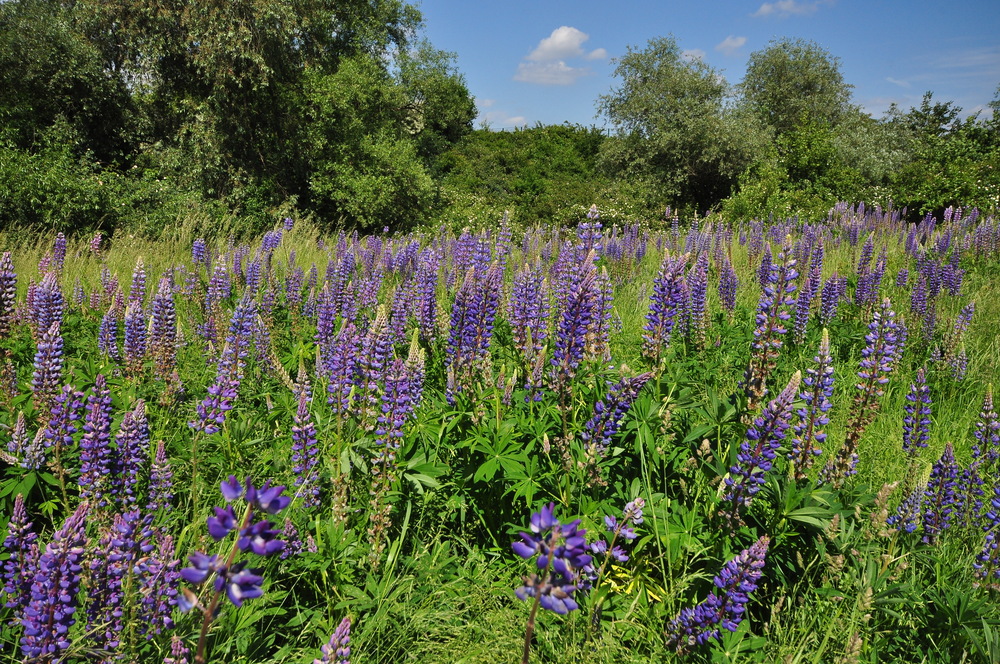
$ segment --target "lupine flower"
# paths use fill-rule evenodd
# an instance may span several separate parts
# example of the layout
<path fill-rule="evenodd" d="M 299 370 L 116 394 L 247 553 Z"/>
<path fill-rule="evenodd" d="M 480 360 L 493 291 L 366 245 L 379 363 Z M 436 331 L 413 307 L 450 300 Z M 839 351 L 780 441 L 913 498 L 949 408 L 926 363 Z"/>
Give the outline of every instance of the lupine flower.
<path fill-rule="evenodd" d="M 59 390 L 59 385 L 62 379 L 63 357 L 63 339 L 60 333 L 60 322 L 56 319 L 38 341 L 34 362 L 34 370 L 32 380 L 32 389 L 36 402 L 40 409 L 49 410 Z"/>
<path fill-rule="evenodd" d="M 10 252 L 4 252 L 0 258 L 0 339 L 7 337 L 12 330 L 16 308 L 17 277 Z"/>
<path fill-rule="evenodd" d="M 560 394 L 564 393 L 570 381 L 575 377 L 577 369 L 583 360 L 586 343 L 587 333 L 595 317 L 594 304 L 596 272 L 591 261 L 587 260 L 580 280 L 573 285 L 557 325 L 555 338 L 553 358 L 550 362 L 552 366 L 551 378 L 553 385 Z"/>
<path fill-rule="evenodd" d="M 735 311 L 736 301 L 736 297 L 739 285 L 739 280 L 736 272 L 729 259 L 728 255 L 724 254 L 724 262 L 719 276 L 718 293 L 723 308 L 731 314 Z"/>
<path fill-rule="evenodd" d="M 437 298 L 438 274 L 440 263 L 436 252 L 431 249 L 427 249 L 420 253 L 417 273 L 418 293 L 417 320 L 420 331 L 421 337 L 428 340 L 434 340 L 437 336 Z"/>
<path fill-rule="evenodd" d="M 994 409 L 992 385 L 988 385 L 980 413 L 976 423 L 973 435 L 976 441 L 972 447 L 973 459 L 983 459 L 985 466 L 991 470 L 995 468 L 997 461 L 1000 456 L 1000 419 Z"/>
<path fill-rule="evenodd" d="M 997 534 L 1000 530 L 1000 485 L 996 485 L 993 490 L 994 494 L 990 503 L 990 509 L 984 515 L 982 528 L 986 533 L 983 549 L 973 565 L 976 581 L 972 584 L 976 587 L 983 586 L 995 590 L 1000 590 L 1000 539 Z"/>
<path fill-rule="evenodd" d="M 33 336 L 37 341 L 49 330 L 54 323 L 62 323 L 65 304 L 56 273 L 48 272 L 34 289 L 29 290 L 29 319 L 31 323 Z"/>
<path fill-rule="evenodd" d="M 403 428 L 413 408 L 411 378 L 405 367 L 403 360 L 396 358 L 385 377 L 385 388 L 381 397 L 381 406 L 375 430 L 375 455 L 372 460 L 371 509 L 368 533 L 372 546 L 374 560 L 381 553 L 385 532 L 388 527 L 391 507 L 385 497 L 397 475 L 396 456 L 401 446 L 404 433 Z"/>
<path fill-rule="evenodd" d="M 173 498 L 173 475 L 170 463 L 166 454 L 164 440 L 159 440 L 151 466 L 149 478 L 149 498 L 146 508 L 147 514 L 154 515 L 158 512 L 168 510 Z"/>
<path fill-rule="evenodd" d="M 924 496 L 924 492 L 923 488 L 917 488 L 910 492 L 898 507 L 896 514 L 891 516 L 886 520 L 886 524 L 900 532 L 911 533 L 915 531 L 919 524 L 921 517 L 921 507 L 923 503 Z"/>
<path fill-rule="evenodd" d="M 188 664 L 188 657 L 191 653 L 180 637 L 175 634 L 171 638 L 170 653 L 168 657 L 164 658 L 163 664 Z"/>
<path fill-rule="evenodd" d="M 69 630 L 76 623 L 75 615 L 77 608 L 83 556 L 86 549 L 85 525 L 88 509 L 87 503 L 82 503 L 55 534 L 39 558 L 36 572 L 31 587 L 30 598 L 20 622 L 24 627 L 24 635 L 21 640 L 22 653 L 26 658 L 44 660 L 59 660 L 61 653 L 70 647 Z"/>
<path fill-rule="evenodd" d="M 121 358 L 118 345 L 118 326 L 116 313 L 114 307 L 110 307 L 104 315 L 100 324 L 98 335 L 98 351 L 112 359 L 119 362 Z"/>
<path fill-rule="evenodd" d="M 766 382 L 774 368 L 779 351 L 782 345 L 781 336 L 787 332 L 784 324 L 790 317 L 789 308 L 795 304 L 795 299 L 792 295 L 796 289 L 794 281 L 798 274 L 795 268 L 795 260 L 792 254 L 790 243 L 786 240 L 785 244 L 772 265 L 758 305 L 754 338 L 751 347 L 751 359 L 742 382 L 748 397 L 747 410 L 754 410 L 767 393 Z"/>
<path fill-rule="evenodd" d="M 630 541 L 634 540 L 637 536 L 634 527 L 643 524 L 643 508 L 646 502 L 640 497 L 626 504 L 621 520 L 609 515 L 604 518 L 606 531 L 612 534 L 609 540 L 599 539 L 590 544 L 590 549 L 595 559 L 600 558 L 601 562 L 599 569 L 594 570 L 594 561 L 587 567 L 593 583 L 599 583 L 609 562 L 613 559 L 619 563 L 627 562 L 629 557 L 623 548 L 618 545 L 619 538 Z"/>
<path fill-rule="evenodd" d="M 52 257 L 53 266 L 58 270 L 61 270 L 64 264 L 67 250 L 67 239 L 63 233 L 59 232 L 56 236 L 54 243 Z"/>
<path fill-rule="evenodd" d="M 708 253 L 701 253 L 691 271 L 688 281 L 690 300 L 686 311 L 687 317 L 686 334 L 693 339 L 697 347 L 704 346 L 707 321 L 707 310 L 708 264 Z"/>
<path fill-rule="evenodd" d="M 234 606 L 240 607 L 245 600 L 262 596 L 263 577 L 258 569 L 247 568 L 246 561 L 233 562 L 238 551 L 251 552 L 264 557 L 280 553 L 285 543 L 276 537 L 280 534 L 267 518 L 253 521 L 260 511 L 270 515 L 278 513 L 289 505 L 291 498 L 282 495 L 285 487 L 271 485 L 269 481 L 257 489 L 248 478 L 244 487 L 233 475 L 219 486 L 227 503 L 243 499 L 247 506 L 242 520 L 236 520 L 232 507 L 215 508 L 216 515 L 207 521 L 209 531 L 214 539 L 220 540 L 232 532 L 238 533 L 237 545 L 225 560 L 197 551 L 189 556 L 191 566 L 181 570 L 180 577 L 194 585 L 200 585 L 212 577 L 215 596 L 209 608 L 201 607 L 207 624 L 213 619 L 218 600 L 224 592 Z M 186 593 L 184 598 L 178 601 L 184 611 L 199 605 L 194 595 Z M 203 656 L 204 639 L 199 642 L 199 656 Z"/>
<path fill-rule="evenodd" d="M 135 268 L 134 269 L 128 299 L 128 305 L 133 306 L 141 311 L 145 301 L 147 276 L 142 258 L 138 257 Z"/>
<path fill-rule="evenodd" d="M 345 617 L 338 626 L 330 638 L 329 642 L 321 647 L 322 657 L 314 660 L 313 664 L 350 664 L 349 660 L 350 656 L 350 632 L 351 622 L 349 617 Z"/>
<path fill-rule="evenodd" d="M 32 522 L 29 521 L 22 493 L 15 497 L 13 512 L 7 525 L 7 536 L 3 543 L 3 547 L 9 558 L 3 562 L 2 571 L 3 584 L 2 589 L 6 596 L 5 608 L 13 609 L 13 619 L 19 620 L 28 604 L 38 559 L 37 544 L 34 543 L 38 535 L 31 531 Z"/>
<path fill-rule="evenodd" d="M 157 292 L 153 299 L 150 329 L 149 349 L 154 361 L 154 365 L 156 376 L 163 380 L 167 379 L 176 366 L 177 326 L 173 289 L 171 277 L 164 275 L 159 283 Z"/>
<path fill-rule="evenodd" d="M 597 457 L 603 456 L 612 438 L 616 434 L 623 419 L 641 390 L 652 377 L 653 373 L 647 372 L 633 378 L 624 378 L 610 390 L 605 398 L 597 402 L 594 407 L 594 414 L 585 425 L 580 437 L 588 446 L 593 445 Z"/>
<path fill-rule="evenodd" d="M 741 511 L 750 505 L 753 498 L 764 484 L 766 473 L 771 469 L 787 430 L 792 412 L 792 405 L 802 376 L 797 372 L 780 394 L 765 407 L 749 428 L 737 456 L 738 464 L 730 467 L 730 475 L 724 480 L 727 488 L 722 500 L 732 505 L 724 515 L 731 530 L 742 523 Z"/>
<path fill-rule="evenodd" d="M 198 419 L 188 423 L 195 431 L 203 431 L 207 434 L 217 433 L 225 421 L 226 413 L 232 409 L 242 380 L 256 313 L 256 307 L 252 301 L 245 300 L 239 303 L 234 311 L 227 338 L 217 366 L 216 380 L 208 389 L 208 395 L 197 407 Z"/>
<path fill-rule="evenodd" d="M 311 507 L 319 504 L 319 479 L 316 467 L 318 460 L 318 448 L 315 425 L 310 417 L 306 394 L 303 390 L 299 396 L 298 406 L 294 417 L 292 429 L 292 455 L 293 471 L 296 475 L 295 485 L 297 489 L 297 496 L 303 497 L 304 505 Z"/>
<path fill-rule="evenodd" d="M 116 438 L 117 448 L 117 462 L 113 478 L 114 492 L 120 505 L 130 508 L 138 504 L 140 498 L 138 488 L 143 467 L 149 455 L 150 433 L 145 411 L 144 401 L 140 399 L 136 403 L 134 411 L 125 413 Z"/>
<path fill-rule="evenodd" d="M 684 609 L 668 626 L 666 632 L 668 647 L 673 647 L 680 653 L 689 652 L 694 646 L 706 643 L 709 639 L 721 640 L 719 626 L 734 633 L 743 619 L 750 594 L 756 590 L 761 577 L 769 542 L 768 536 L 762 536 L 756 543 L 725 564 L 721 572 L 712 580 L 716 589 L 701 603 L 692 609 Z"/>
<path fill-rule="evenodd" d="M 806 405 L 796 411 L 797 422 L 794 426 L 794 433 L 788 458 L 794 465 L 796 480 L 801 481 L 806 478 L 805 473 L 822 450 L 819 446 L 825 443 L 827 436 L 825 428 L 829 421 L 828 413 L 832 406 L 831 399 L 833 395 L 834 377 L 828 330 L 824 328 L 818 352 L 814 359 L 816 366 L 806 370 L 806 375 L 802 381 L 804 388 L 799 396 Z"/>
<path fill-rule="evenodd" d="M 346 320 L 336 338 L 320 348 L 321 359 L 319 363 L 327 383 L 327 401 L 333 413 L 345 417 L 350 407 L 350 396 L 355 386 L 356 367 L 361 353 L 361 342 L 353 322 Z"/>
<path fill-rule="evenodd" d="M 31 444 L 27 433 L 25 416 L 23 412 L 19 412 L 11 433 L 11 438 L 7 445 L 7 450 L 16 461 L 24 457 L 27 447 Z"/>
<path fill-rule="evenodd" d="M 536 557 L 536 566 L 540 573 L 533 573 L 523 578 L 525 584 L 514 593 L 521 601 L 531 597 L 543 608 L 563 615 L 579 607 L 573 594 L 586 585 L 582 575 L 585 568 L 593 558 L 587 552 L 585 530 L 579 529 L 580 520 L 575 520 L 567 524 L 562 524 L 554 518 L 554 503 L 550 503 L 539 512 L 531 515 L 530 532 L 521 532 L 521 540 L 513 543 L 512 548 L 517 555 L 525 559 Z"/>
<path fill-rule="evenodd" d="M 124 355 L 126 362 L 126 372 L 135 377 L 141 373 L 147 350 L 147 327 L 145 317 L 139 305 L 133 302 L 128 305 L 125 317 Z"/>
<path fill-rule="evenodd" d="M 948 442 L 939 460 L 933 465 L 929 481 L 924 493 L 924 503 L 923 520 L 924 534 L 922 541 L 928 544 L 934 544 L 941 533 L 950 526 L 954 512 L 961 507 L 960 498 L 956 490 L 958 486 L 960 473 L 955 458 L 951 442 Z"/>
<path fill-rule="evenodd" d="M 820 310 L 821 320 L 824 325 L 829 325 L 836 316 L 839 303 L 843 297 L 845 288 L 843 279 L 835 273 L 829 279 L 824 282 L 821 292 L 821 306 Z"/>
<path fill-rule="evenodd" d="M 674 258 L 666 255 L 653 285 L 653 293 L 650 298 L 650 305 L 643 336 L 643 355 L 658 364 L 663 351 L 669 344 L 671 335 L 678 322 L 680 312 L 684 306 L 683 299 L 684 269 L 687 259 L 687 255 Z"/>
<path fill-rule="evenodd" d="M 925 369 L 921 368 L 917 370 L 916 383 L 911 384 L 910 389 L 906 397 L 907 402 L 904 407 L 905 415 L 903 419 L 903 451 L 912 457 L 917 454 L 918 448 L 926 448 L 930 436 L 931 414 L 931 400 L 929 388 L 926 383 Z"/>
<path fill-rule="evenodd" d="M 514 276 L 513 288 L 510 300 L 508 317 L 512 328 L 515 347 L 527 358 L 533 357 L 535 352 L 540 350 L 547 335 L 547 327 L 548 307 L 546 295 L 546 285 L 541 271 L 526 266 Z"/>
<path fill-rule="evenodd" d="M 877 414 L 884 391 L 884 386 L 889 380 L 888 376 L 894 369 L 899 356 L 898 336 L 899 330 L 889 299 L 885 298 L 880 309 L 875 311 L 868 326 L 869 332 L 866 336 L 867 347 L 863 350 L 858 375 L 861 380 L 856 386 L 857 391 L 845 441 L 836 456 L 824 468 L 820 478 L 824 481 L 828 481 L 839 487 L 845 478 L 854 473 L 857 460 L 857 446 L 864 431 Z"/>

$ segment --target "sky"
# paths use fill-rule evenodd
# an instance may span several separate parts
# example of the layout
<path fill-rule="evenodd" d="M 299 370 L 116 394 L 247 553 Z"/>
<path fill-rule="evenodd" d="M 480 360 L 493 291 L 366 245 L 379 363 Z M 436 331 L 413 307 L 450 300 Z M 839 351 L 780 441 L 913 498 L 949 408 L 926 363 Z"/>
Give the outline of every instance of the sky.
<path fill-rule="evenodd" d="M 487 2 L 476 0 L 423 0 L 414 3 L 424 15 L 425 35 L 437 49 L 453 52 L 480 113 L 475 124 L 498 130 L 528 125 L 569 123 L 602 127 L 607 123 L 596 112 L 596 99 L 621 84 L 614 76 L 615 60 L 632 48 L 639 51 L 653 38 L 672 35 L 688 57 L 700 57 L 735 85 L 742 79 L 750 53 L 765 48 L 771 40 L 786 37 L 814 41 L 839 60 L 845 82 L 853 85 L 853 103 L 879 118 L 893 102 L 905 109 L 919 105 L 924 92 L 933 91 L 935 101 L 951 101 L 963 108 L 963 115 L 986 108 L 1000 84 L 1000 0 L 937 1 L 837 0 L 654 0 L 550 0 Z"/>

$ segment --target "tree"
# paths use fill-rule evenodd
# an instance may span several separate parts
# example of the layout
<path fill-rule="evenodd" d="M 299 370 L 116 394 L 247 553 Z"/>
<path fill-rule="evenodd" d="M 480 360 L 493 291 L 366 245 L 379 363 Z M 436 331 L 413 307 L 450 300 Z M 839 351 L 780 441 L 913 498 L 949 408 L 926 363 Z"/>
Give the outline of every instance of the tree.
<path fill-rule="evenodd" d="M 623 85 L 598 98 L 598 109 L 611 123 L 615 133 L 602 147 L 602 163 L 612 172 L 641 187 L 651 206 L 669 202 L 688 204 L 702 210 L 715 204 L 729 193 L 738 176 L 751 162 L 764 137 L 756 123 L 726 106 L 732 89 L 719 72 L 699 59 L 686 57 L 672 36 L 652 39 L 643 50 L 628 49 L 627 54 L 616 60 L 615 76 L 622 80 Z"/>
<path fill-rule="evenodd" d="M 802 116 L 835 127 L 849 113 L 852 85 L 845 83 L 839 68 L 839 60 L 812 41 L 785 38 L 771 42 L 765 49 L 753 52 L 748 62 L 746 75 L 740 86 L 744 100 L 748 107 L 780 135 L 791 131 Z"/>

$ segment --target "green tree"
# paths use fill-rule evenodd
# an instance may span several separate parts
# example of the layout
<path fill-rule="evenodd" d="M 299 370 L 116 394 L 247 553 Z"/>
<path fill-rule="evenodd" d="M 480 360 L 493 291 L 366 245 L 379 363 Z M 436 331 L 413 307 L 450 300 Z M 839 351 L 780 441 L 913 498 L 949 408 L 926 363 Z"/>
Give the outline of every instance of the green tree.
<path fill-rule="evenodd" d="M 653 208 L 669 202 L 691 205 L 701 210 L 714 205 L 729 194 L 738 177 L 750 164 L 766 139 L 758 123 L 738 110 L 727 107 L 732 90 L 720 73 L 699 59 L 685 57 L 674 38 L 669 36 L 651 40 L 643 50 L 630 49 L 616 63 L 615 75 L 623 84 L 597 100 L 599 112 L 611 123 L 615 133 L 602 145 L 601 162 L 610 172 L 623 178 Z"/>
<path fill-rule="evenodd" d="M 851 111 L 850 99 L 853 86 L 845 82 L 840 71 L 839 60 L 814 42 L 797 39 L 782 38 L 771 42 L 767 47 L 750 55 L 745 76 L 740 86 L 745 104 L 779 135 L 791 131 L 799 120 L 805 116 L 834 127 Z"/>

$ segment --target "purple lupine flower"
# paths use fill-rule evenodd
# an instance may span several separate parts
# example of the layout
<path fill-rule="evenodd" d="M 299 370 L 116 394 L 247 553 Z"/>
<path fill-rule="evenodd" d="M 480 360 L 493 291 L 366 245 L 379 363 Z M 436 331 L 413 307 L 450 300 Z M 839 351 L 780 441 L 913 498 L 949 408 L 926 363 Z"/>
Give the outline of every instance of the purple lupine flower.
<path fill-rule="evenodd" d="M 972 445 L 972 455 L 974 460 L 980 460 L 990 471 L 994 470 L 1000 455 L 1000 420 L 994 408 L 992 385 L 988 385 L 978 419 L 975 425 L 974 437 L 976 442 Z"/>
<path fill-rule="evenodd" d="M 293 471 L 296 475 L 295 485 L 297 489 L 297 496 L 301 496 L 305 506 L 312 507 L 319 505 L 319 478 L 316 466 L 318 462 L 318 447 L 315 424 L 309 414 L 307 397 L 304 389 L 299 395 L 297 410 L 293 420 L 292 433 L 292 455 Z"/>
<path fill-rule="evenodd" d="M 567 524 L 562 524 L 554 517 L 554 504 L 550 503 L 539 512 L 531 514 L 530 532 L 521 532 L 521 541 L 515 541 L 512 546 L 515 553 L 525 560 L 536 557 L 536 566 L 540 573 L 534 573 L 523 577 L 524 585 L 517 589 L 516 596 L 520 599 L 534 598 L 541 607 L 562 615 L 579 607 L 573 596 L 576 591 L 586 587 L 587 583 L 584 577 L 584 570 L 592 562 L 592 556 L 587 553 L 586 530 L 579 529 L 580 519 L 575 520 Z"/>
<path fill-rule="evenodd" d="M 16 309 L 17 275 L 14 268 L 10 252 L 3 252 L 0 262 L 0 339 L 7 337 L 11 332 L 14 324 Z"/>
<path fill-rule="evenodd" d="M 708 274 L 708 253 L 700 253 L 687 281 L 689 290 L 689 303 L 686 309 L 687 318 L 686 323 L 686 335 L 693 339 L 697 347 L 704 347 L 707 322 L 707 300 Z"/>
<path fill-rule="evenodd" d="M 147 347 L 147 326 L 145 317 L 139 305 L 133 302 L 128 305 L 125 316 L 124 323 L 125 332 L 123 349 L 126 362 L 126 372 L 132 376 L 137 376 L 142 373 Z"/>
<path fill-rule="evenodd" d="M 286 217 L 283 221 L 283 227 L 285 231 L 292 231 L 294 226 L 294 221 L 291 217 Z"/>
<path fill-rule="evenodd" d="M 368 534 L 371 542 L 374 556 L 381 554 L 386 529 L 389 525 L 389 513 L 391 507 L 385 499 L 391 485 L 398 473 L 396 456 L 401 447 L 404 434 L 403 427 L 413 409 L 411 378 L 402 359 L 396 358 L 385 375 L 385 388 L 381 396 L 381 406 L 375 430 L 375 455 L 372 461 L 371 513 Z"/>
<path fill-rule="evenodd" d="M 783 323 L 790 318 L 789 309 L 796 301 L 792 294 L 796 289 L 794 281 L 798 275 L 790 244 L 786 241 L 773 264 L 760 298 L 755 319 L 754 339 L 751 345 L 751 359 L 744 375 L 743 385 L 748 397 L 747 409 L 753 412 L 767 393 L 766 382 L 774 368 L 779 351 L 782 345 L 781 336 L 788 332 Z"/>
<path fill-rule="evenodd" d="M 206 242 L 203 238 L 196 238 L 193 243 L 192 248 L 192 262 L 196 265 L 200 265 L 208 269 L 210 265 L 210 258 Z"/>
<path fill-rule="evenodd" d="M 314 660 L 313 664 L 350 664 L 350 632 L 351 622 L 349 617 L 345 617 L 340 623 L 330 638 L 329 642 L 321 647 L 322 657 Z"/>
<path fill-rule="evenodd" d="M 952 444 L 948 442 L 939 460 L 933 465 L 927 487 L 924 492 L 923 509 L 923 522 L 924 534 L 922 541 L 928 544 L 934 544 L 941 533 L 949 527 L 954 513 L 961 509 L 960 498 L 956 490 L 958 486 L 960 471 L 955 459 Z"/>
<path fill-rule="evenodd" d="M 83 426 L 84 433 L 79 443 L 81 470 L 78 482 L 82 498 L 92 500 L 96 506 L 106 505 L 105 497 L 112 469 L 113 452 L 111 448 L 112 401 L 105 377 L 99 374 L 95 379 L 95 385 L 87 400 L 85 422 Z"/>
<path fill-rule="evenodd" d="M 437 299 L 438 275 L 440 263 L 436 252 L 431 249 L 427 249 L 420 253 L 417 274 L 418 291 L 419 297 L 416 316 L 421 337 L 427 340 L 433 340 L 437 338 Z"/>
<path fill-rule="evenodd" d="M 87 611 L 88 622 L 86 632 L 92 637 L 91 646 L 97 651 L 114 652 L 120 644 L 119 636 L 124 627 L 123 612 L 127 600 L 125 594 L 129 587 L 137 563 L 154 549 L 151 540 L 153 532 L 143 522 L 138 509 L 116 515 L 113 523 L 101 537 L 97 551 L 88 564 L 91 571 Z"/>
<path fill-rule="evenodd" d="M 739 281 L 738 276 L 727 254 L 723 254 L 724 258 L 724 262 L 719 276 L 718 293 L 721 302 L 724 309 L 731 314 L 735 311 L 736 301 L 736 297 L 739 285 Z"/>
<path fill-rule="evenodd" d="M 843 280 L 835 273 L 831 277 L 824 282 L 821 292 L 821 303 L 820 314 L 823 325 L 829 325 L 836 316 L 839 303 L 843 296 L 844 284 Z"/>
<path fill-rule="evenodd" d="M 904 407 L 905 415 L 903 419 L 903 451 L 910 457 L 916 456 L 919 448 L 926 448 L 930 436 L 931 414 L 931 407 L 932 403 L 924 367 L 917 370 L 915 383 L 912 383 L 906 398 L 907 403 Z"/>
<path fill-rule="evenodd" d="M 535 352 L 540 351 L 547 334 L 548 305 L 546 295 L 546 283 L 540 270 L 525 265 L 514 277 L 513 288 L 510 300 L 508 316 L 511 324 L 515 347 L 526 357 L 533 357 Z"/>
<path fill-rule="evenodd" d="M 772 267 L 773 257 L 770 245 L 765 245 L 762 259 L 757 271 L 758 275 L 758 281 L 763 289 L 769 282 L 770 276 L 772 272 Z"/>
<path fill-rule="evenodd" d="M 610 390 L 605 398 L 597 402 L 594 407 L 594 414 L 585 425 L 580 437 L 588 447 L 593 446 L 596 456 L 600 457 L 604 455 L 612 437 L 616 434 L 623 419 L 641 390 L 653 376 L 652 372 L 647 372 L 633 378 L 624 378 Z"/>
<path fill-rule="evenodd" d="M 98 338 L 98 350 L 109 358 L 116 361 L 121 361 L 118 343 L 118 323 L 115 309 L 112 305 L 103 316 L 99 327 Z"/>
<path fill-rule="evenodd" d="M 361 342 L 361 351 L 355 364 L 356 404 L 360 405 L 360 416 L 370 427 L 376 418 L 380 399 L 380 383 L 386 376 L 392 353 L 392 344 L 388 334 L 388 327 L 384 312 L 380 310 L 370 325 L 368 330 Z"/>
<path fill-rule="evenodd" d="M 894 284 L 898 288 L 905 288 L 908 286 L 909 276 L 909 270 L 906 268 L 900 268 L 897 273 Z"/>
<path fill-rule="evenodd" d="M 643 355 L 658 364 L 664 350 L 669 344 L 674 327 L 678 324 L 679 315 L 684 305 L 682 300 L 684 289 L 684 269 L 688 255 L 672 258 L 668 255 L 664 259 L 659 272 L 654 281 L 649 310 L 644 328 L 643 341 Z"/>
<path fill-rule="evenodd" d="M 166 453 L 164 441 L 160 440 L 157 445 L 156 451 L 151 466 L 149 479 L 148 502 L 146 508 L 147 514 L 152 515 L 168 509 L 174 496 L 173 491 L 173 475 L 170 463 Z"/>
<path fill-rule="evenodd" d="M 356 366 L 361 352 L 361 341 L 353 322 L 346 320 L 336 338 L 320 348 L 321 359 L 319 364 L 327 382 L 327 401 L 333 413 L 345 417 L 349 411 L 352 391 L 355 387 Z"/>
<path fill-rule="evenodd" d="M 95 258 L 99 258 L 100 256 L 103 240 L 103 235 L 101 231 L 96 231 L 89 242 L 88 246 L 91 253 Z"/>
<path fill-rule="evenodd" d="M 129 509 L 138 504 L 140 497 L 138 487 L 145 461 L 149 456 L 150 432 L 146 416 L 144 400 L 139 399 L 133 411 L 125 413 L 116 438 L 117 448 L 116 471 L 113 476 L 114 493 L 120 505 Z"/>
<path fill-rule="evenodd" d="M 796 480 L 803 481 L 806 477 L 805 473 L 822 450 L 819 446 L 825 443 L 827 436 L 825 428 L 829 423 L 828 413 L 832 406 L 831 400 L 833 395 L 834 377 L 828 330 L 824 328 L 819 348 L 814 360 L 816 367 L 807 369 L 803 381 L 804 388 L 799 396 L 806 405 L 796 411 L 798 419 L 794 427 L 795 436 L 793 437 L 788 458 L 793 463 Z"/>
<path fill-rule="evenodd" d="M 84 501 L 54 534 L 52 540 L 39 557 L 36 571 L 31 585 L 30 598 L 21 619 L 25 631 L 20 643 L 23 655 L 30 659 L 49 660 L 58 660 L 62 652 L 70 648 L 69 630 L 76 622 L 74 615 L 77 609 L 83 556 L 86 549 L 85 523 L 89 506 Z"/>
<path fill-rule="evenodd" d="M 986 534 L 983 548 L 973 564 L 974 572 L 976 580 L 972 586 L 976 587 L 985 586 L 986 588 L 996 590 L 1000 589 L 1000 541 L 998 537 L 1000 522 L 1000 484 L 994 487 L 989 510 L 984 515 L 982 527 Z"/>
<path fill-rule="evenodd" d="M 796 343 L 802 343 L 805 339 L 808 321 L 810 316 L 810 312 L 812 299 L 812 293 L 814 289 L 811 277 L 806 280 L 806 282 L 800 291 L 796 301 L 793 331 L 793 338 Z"/>
<path fill-rule="evenodd" d="M 741 510 L 749 506 L 753 498 L 764 484 L 766 473 L 771 469 L 787 430 L 792 412 L 792 405 L 802 376 L 798 371 L 779 395 L 766 406 L 748 429 L 737 456 L 738 464 L 730 467 L 730 475 L 724 480 L 727 488 L 722 500 L 732 505 L 724 514 L 731 530 L 742 523 Z"/>
<path fill-rule="evenodd" d="M 56 236 L 53 247 L 52 258 L 52 265 L 57 271 L 63 268 L 65 260 L 67 248 L 67 239 L 63 233 L 59 232 Z"/>
<path fill-rule="evenodd" d="M 234 311 L 225 345 L 218 361 L 215 382 L 208 389 L 208 394 L 197 408 L 198 419 L 188 423 L 196 431 L 203 431 L 209 435 L 218 432 L 225 420 L 226 414 L 233 407 L 243 376 L 256 314 L 256 307 L 253 301 L 245 299 L 239 303 Z"/>
<path fill-rule="evenodd" d="M 147 277 L 143 261 L 141 257 L 137 259 L 133 274 L 128 299 L 128 305 L 133 306 L 141 311 L 145 302 Z"/>
<path fill-rule="evenodd" d="M 593 583 L 598 584 L 602 578 L 609 562 L 613 559 L 619 563 L 627 562 L 629 557 L 624 549 L 618 545 L 619 538 L 630 541 L 634 540 L 637 536 L 634 527 L 643 524 L 643 515 L 642 511 L 646 501 L 640 497 L 626 504 L 621 520 L 609 515 L 604 518 L 606 530 L 611 534 L 610 540 L 599 539 L 590 544 L 589 548 L 595 558 L 601 557 L 601 564 L 599 569 L 594 569 L 594 560 L 588 567 L 587 572 L 590 576 Z"/>
<path fill-rule="evenodd" d="M 18 494 L 15 499 L 13 511 L 7 526 L 7 536 L 2 545 L 9 558 L 3 562 L 2 571 L 3 584 L 2 589 L 6 596 L 5 608 L 13 609 L 13 620 L 20 620 L 30 600 L 30 594 L 38 559 L 37 544 L 34 543 L 38 535 L 30 530 L 33 523 L 29 521 L 22 494 Z"/>
<path fill-rule="evenodd" d="M 919 524 L 921 516 L 921 508 L 924 497 L 924 491 L 922 487 L 910 492 L 897 508 L 896 514 L 889 516 L 886 522 L 887 525 L 894 528 L 899 532 L 911 533 L 915 531 Z"/>
<path fill-rule="evenodd" d="M 226 263 L 224 256 L 220 256 L 215 265 L 206 293 L 205 307 L 206 311 L 210 310 L 215 306 L 229 298 L 232 292 L 232 288 Z"/>
<path fill-rule="evenodd" d="M 149 349 L 154 361 L 154 365 L 156 376 L 163 380 L 167 379 L 176 367 L 177 323 L 172 281 L 168 275 L 164 275 L 159 283 L 157 292 L 153 299 L 150 329 Z"/>
<path fill-rule="evenodd" d="M 64 307 L 64 298 L 55 273 L 49 272 L 43 278 L 41 282 L 29 294 L 29 319 L 31 323 L 33 337 L 37 340 L 47 332 L 54 323 L 61 323 L 63 319 Z"/>
<path fill-rule="evenodd" d="M 407 335 L 408 325 L 414 310 L 416 295 L 416 278 L 411 278 L 398 286 L 393 294 L 392 302 L 389 320 L 390 330 L 390 337 L 394 339 L 404 339 Z"/>
<path fill-rule="evenodd" d="M 63 360 L 63 339 L 60 333 L 60 320 L 55 320 L 51 325 L 41 336 L 38 342 L 34 360 L 34 368 L 32 380 L 32 391 L 34 395 L 36 404 L 43 411 L 49 410 L 53 401 L 58 393 L 62 378 Z"/>
<path fill-rule="evenodd" d="M 15 424 L 11 432 L 11 437 L 7 444 L 7 450 L 12 457 L 16 460 L 23 458 L 30 443 L 27 432 L 25 416 L 23 412 L 19 411 Z"/>
<path fill-rule="evenodd" d="M 592 262 L 587 260 L 585 269 L 579 281 L 572 286 L 572 290 L 561 313 L 556 330 L 553 358 L 550 362 L 553 368 L 551 374 L 553 384 L 560 394 L 564 394 L 569 382 L 575 377 L 577 369 L 584 358 L 587 333 L 595 316 L 594 305 L 594 292 L 596 273 Z"/>
<path fill-rule="evenodd" d="M 712 582 L 716 588 L 704 601 L 692 609 L 684 609 L 667 627 L 667 646 L 675 648 L 678 653 L 688 653 L 694 646 L 706 643 L 712 639 L 721 640 L 719 626 L 731 632 L 735 632 L 743 618 L 750 594 L 756 590 L 761 577 L 769 542 L 768 536 L 762 536 L 756 543 L 727 563 Z"/>
<path fill-rule="evenodd" d="M 856 384 L 857 391 L 845 441 L 835 457 L 824 468 L 820 479 L 828 481 L 839 487 L 845 478 L 854 473 L 857 460 L 857 446 L 864 431 L 877 414 L 884 391 L 884 386 L 889 380 L 888 376 L 894 369 L 900 353 L 898 342 L 899 325 L 895 322 L 895 313 L 888 298 L 884 298 L 881 308 L 873 312 L 866 337 L 867 346 L 863 350 L 858 375 L 862 382 Z"/>
<path fill-rule="evenodd" d="M 174 557 L 173 537 L 154 530 L 155 547 L 149 555 L 139 560 L 135 567 L 135 572 L 138 577 L 140 601 L 136 618 L 140 634 L 144 634 L 147 640 L 167 629 L 172 629 L 174 625 L 172 618 L 173 610 L 178 604 L 180 573 L 179 568 L 181 562 Z"/>

